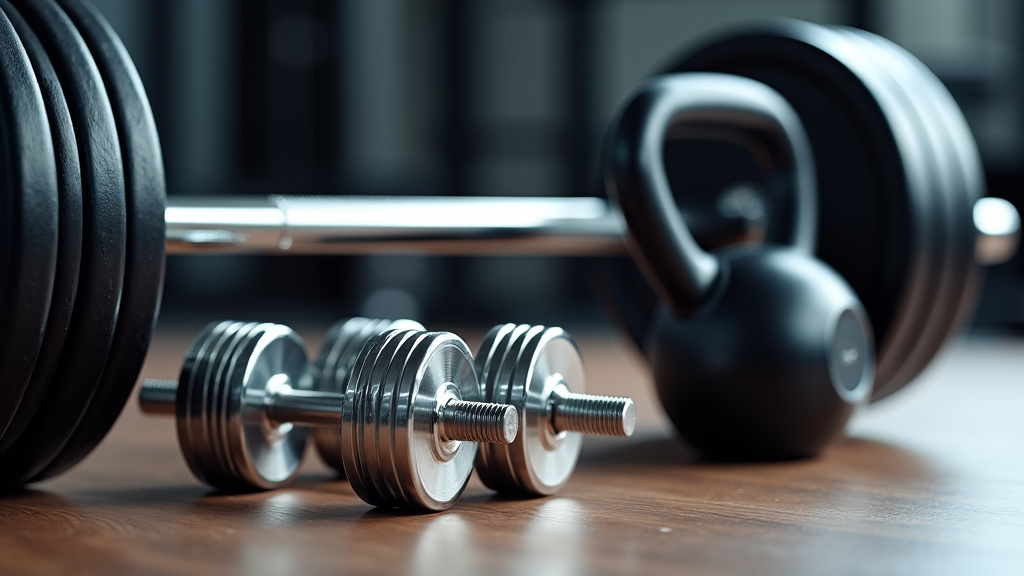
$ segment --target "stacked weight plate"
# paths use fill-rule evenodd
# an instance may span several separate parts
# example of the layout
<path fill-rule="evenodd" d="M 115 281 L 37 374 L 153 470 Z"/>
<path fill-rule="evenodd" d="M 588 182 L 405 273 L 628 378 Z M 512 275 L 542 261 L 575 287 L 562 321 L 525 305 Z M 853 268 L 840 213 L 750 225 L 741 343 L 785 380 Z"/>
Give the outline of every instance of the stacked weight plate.
<path fill-rule="evenodd" d="M 423 326 L 413 320 L 392 320 L 361 318 L 357 317 L 341 320 L 330 327 L 324 337 L 315 365 L 319 391 L 341 393 L 361 349 L 372 338 L 386 331 L 395 329 L 424 330 Z M 341 475 L 345 474 L 342 453 L 342 441 L 337 427 L 320 427 L 312 429 L 316 447 L 321 459 Z"/>
<path fill-rule="evenodd" d="M 2 194 L 4 239 L 0 262 L 5 278 L 0 304 L 13 327 L 0 343 L 1 353 L 18 359 L 0 367 L 0 484 L 11 486 L 48 478 L 74 465 L 95 447 L 112 425 L 130 393 L 146 351 L 158 307 L 164 260 L 164 180 L 160 150 L 152 116 L 138 76 L 118 38 L 91 6 L 77 0 L 5 0 L 0 3 L 0 41 L 3 45 L 3 137 L 8 144 Z"/>
<path fill-rule="evenodd" d="M 468 482 L 477 452 L 476 443 L 441 440 L 435 431 L 436 409 L 448 400 L 481 401 L 481 393 L 471 354 L 464 342 L 452 333 L 411 330 L 391 330 L 372 339 L 361 351 L 346 387 L 340 436 L 343 446 L 344 469 L 355 493 L 371 505 L 389 507 L 394 506 L 435 510 L 445 509 L 457 500 Z"/>
<path fill-rule="evenodd" d="M 285 423 L 272 430 L 258 399 L 273 391 L 267 390 L 268 383 L 274 382 L 273 375 L 286 375 L 291 388 L 310 390 L 314 382 L 309 373 L 305 349 L 294 333 L 286 327 L 275 324 L 225 321 L 208 325 L 188 349 L 178 383 L 176 404 L 179 445 L 190 468 L 197 477 L 210 485 L 227 490 L 273 489 L 289 482 L 297 471 L 307 442 L 309 429 Z"/>
<path fill-rule="evenodd" d="M 485 401 L 520 407 L 520 433 L 510 445 L 483 444 L 475 468 L 484 484 L 499 492 L 518 494 L 554 494 L 566 484 L 575 468 L 582 448 L 583 434 L 558 432 L 552 428 L 549 402 L 553 386 L 571 384 L 574 392 L 584 393 L 584 378 L 582 361 L 575 343 L 563 329 L 556 327 L 506 324 L 491 330 L 481 344 L 476 361 Z"/>

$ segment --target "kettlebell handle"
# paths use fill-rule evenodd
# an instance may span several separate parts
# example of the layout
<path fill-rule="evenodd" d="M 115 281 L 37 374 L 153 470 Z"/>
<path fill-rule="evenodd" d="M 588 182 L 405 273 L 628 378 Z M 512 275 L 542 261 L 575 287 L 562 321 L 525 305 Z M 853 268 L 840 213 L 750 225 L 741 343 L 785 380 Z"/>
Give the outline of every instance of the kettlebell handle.
<path fill-rule="evenodd" d="M 720 259 L 699 247 L 679 212 L 665 171 L 663 151 L 666 140 L 687 138 L 720 139 L 745 143 L 767 159 L 773 177 L 791 182 L 793 231 L 789 238 L 795 247 L 812 253 L 816 237 L 816 204 L 814 166 L 808 140 L 797 114 L 781 95 L 767 85 L 744 77 L 713 73 L 677 73 L 652 78 L 633 92 L 606 134 L 603 163 L 604 181 L 609 198 L 619 205 L 628 226 L 628 247 L 650 285 L 675 315 L 688 315 L 697 309 L 714 289 L 722 272 Z"/>

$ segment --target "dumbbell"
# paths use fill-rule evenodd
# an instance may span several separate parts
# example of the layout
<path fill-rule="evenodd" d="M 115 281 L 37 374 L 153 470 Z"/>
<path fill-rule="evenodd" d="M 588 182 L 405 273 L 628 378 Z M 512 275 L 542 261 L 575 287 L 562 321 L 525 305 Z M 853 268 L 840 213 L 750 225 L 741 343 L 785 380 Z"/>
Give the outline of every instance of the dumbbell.
<path fill-rule="evenodd" d="M 974 253 L 982 244 L 1010 254 L 1015 226 L 993 230 L 971 217 L 992 210 L 1011 223 L 1016 217 L 1006 204 L 976 205 L 985 190 L 976 147 L 958 108 L 936 78 L 911 56 L 885 40 L 859 31 L 793 22 L 774 23 L 715 40 L 675 62 L 666 72 L 700 94 L 713 94 L 727 82 L 726 100 L 708 102 L 685 118 L 661 118 L 662 128 L 643 132 L 653 140 L 718 141 L 740 146 L 765 165 L 763 185 L 768 215 L 765 242 L 791 245 L 830 264 L 864 305 L 855 329 L 866 333 L 869 316 L 874 338 L 827 354 L 840 368 L 805 369 L 786 360 L 765 371 L 818 373 L 816 392 L 796 391 L 782 383 L 715 372 L 723 366 L 681 373 L 662 365 L 684 341 L 666 336 L 667 316 L 701 318 L 696 309 L 723 283 L 719 258 L 695 252 L 680 213 L 700 214 L 686 189 L 664 186 L 663 156 L 633 163 L 641 149 L 622 118 L 644 127 L 644 100 L 679 83 L 645 84 L 628 102 L 606 139 L 605 185 L 616 204 L 597 199 L 368 199 L 313 201 L 282 197 L 228 201 L 179 200 L 166 207 L 160 146 L 143 87 L 123 46 L 96 10 L 81 0 L 9 0 L 1 3 L 0 135 L 6 148 L 0 216 L 0 314 L 8 328 L 0 334 L 0 485 L 11 487 L 53 476 L 80 461 L 106 434 L 130 393 L 147 348 L 160 296 L 165 251 L 312 253 L 364 253 L 411 249 L 428 253 L 623 254 L 627 245 L 643 271 L 624 261 L 609 261 L 605 280 L 627 329 L 650 357 L 666 411 L 688 439 L 706 451 L 760 457 L 808 455 L 818 451 L 840 432 L 858 398 L 881 399 L 910 382 L 968 315 L 979 278 Z M 877 343 L 877 370 L 872 391 L 849 395 L 835 388 L 831 373 L 871 363 L 843 364 L 843 358 L 868 358 Z M 788 408 L 780 424 L 765 407 L 765 397 Z M 725 338 L 737 324 L 714 323 L 710 334 Z M 765 446 L 760 430 L 786 428 Z M 739 382 L 761 382 L 755 391 L 734 388 Z M 786 327 L 792 320 L 778 316 L 763 321 Z M 789 402 L 793 394 L 812 402 Z"/>
<path fill-rule="evenodd" d="M 373 336 L 355 357 L 352 374 L 343 392 L 317 390 L 302 341 L 291 329 L 283 325 L 224 321 L 207 325 L 189 348 L 178 381 L 145 381 L 140 392 L 140 405 L 145 413 L 175 415 L 180 448 L 192 472 L 206 483 L 224 490 L 274 489 L 291 481 L 301 462 L 311 426 L 332 427 L 341 431 L 340 451 L 354 491 L 367 502 L 376 506 L 443 510 L 455 503 L 468 482 L 479 443 L 510 443 L 518 432 L 518 414 L 512 406 L 479 402 L 481 391 L 467 345 L 452 333 L 395 329 Z"/>
<path fill-rule="evenodd" d="M 478 474 L 487 486 L 499 492 L 535 495 L 550 495 L 562 489 L 574 470 L 582 445 L 582 434 L 629 437 L 635 428 L 635 405 L 631 398 L 584 394 L 585 382 L 581 357 L 574 341 L 566 331 L 557 327 L 506 324 L 496 326 L 486 335 L 474 359 L 484 401 L 515 407 L 519 415 L 520 433 L 505 449 L 492 445 L 482 446 L 476 464 Z M 395 328 L 422 329 L 418 323 L 408 320 L 397 321 L 361 318 L 350 318 L 338 322 L 328 330 L 316 362 L 318 391 L 343 391 L 354 366 L 357 352 L 376 334 Z M 340 473 L 345 474 L 343 436 L 334 428 L 320 427 L 313 430 L 318 452 L 325 462 Z"/>

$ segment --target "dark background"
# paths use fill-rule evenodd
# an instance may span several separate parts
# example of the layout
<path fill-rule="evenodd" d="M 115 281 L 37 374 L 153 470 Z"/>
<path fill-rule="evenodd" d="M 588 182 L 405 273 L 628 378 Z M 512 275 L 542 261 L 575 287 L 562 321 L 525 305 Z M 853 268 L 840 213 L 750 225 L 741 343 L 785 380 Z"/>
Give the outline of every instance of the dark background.
<path fill-rule="evenodd" d="M 147 87 L 161 133 L 171 195 L 271 194 L 590 195 L 594 189 L 594 160 L 602 126 L 633 84 L 696 40 L 728 24 L 766 16 L 784 16 L 871 29 L 905 46 L 935 70 L 962 104 L 981 146 L 992 193 L 1024 205 L 1024 73 L 1024 6 L 1013 0 L 480 0 L 148 0 L 93 0 L 110 20 L 132 54 Z M 332 318 L 354 314 L 415 317 L 431 323 L 489 322 L 604 323 L 588 262 L 563 259 L 375 257 L 170 257 L 162 317 L 196 316 L 285 320 L 304 315 Z M 1019 257 L 992 273 L 977 321 L 984 326 L 1014 327 L 1024 323 L 1024 274 Z"/>

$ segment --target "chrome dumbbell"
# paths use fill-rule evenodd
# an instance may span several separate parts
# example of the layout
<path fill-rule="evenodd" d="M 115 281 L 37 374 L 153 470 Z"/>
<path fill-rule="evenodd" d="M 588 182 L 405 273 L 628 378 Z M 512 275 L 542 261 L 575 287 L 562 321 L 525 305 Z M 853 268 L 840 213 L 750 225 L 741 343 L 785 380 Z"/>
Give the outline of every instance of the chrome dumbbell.
<path fill-rule="evenodd" d="M 505 324 L 493 327 L 484 339 L 476 356 L 476 365 L 487 400 L 515 406 L 519 413 L 520 431 L 517 439 L 505 446 L 482 446 L 476 466 L 479 477 L 489 487 L 497 491 L 544 495 L 552 494 L 563 487 L 574 471 L 582 446 L 582 434 L 630 436 L 635 426 L 635 403 L 629 398 L 584 394 L 584 373 L 579 350 L 570 335 L 559 327 Z"/>
<path fill-rule="evenodd" d="M 287 484 L 298 470 L 311 426 L 341 426 L 344 466 L 356 493 L 371 505 L 440 510 L 450 507 L 460 496 L 470 476 L 478 442 L 512 442 L 518 430 L 517 411 L 512 407 L 479 402 L 480 388 L 467 344 L 451 333 L 393 329 L 372 339 L 360 352 L 344 393 L 316 391 L 303 343 L 290 328 L 277 324 L 223 322 L 208 325 L 189 348 L 178 382 L 146 380 L 139 397 L 143 412 L 175 415 L 180 446 L 190 469 L 202 480 L 218 488 L 234 490 L 271 489 Z"/>

